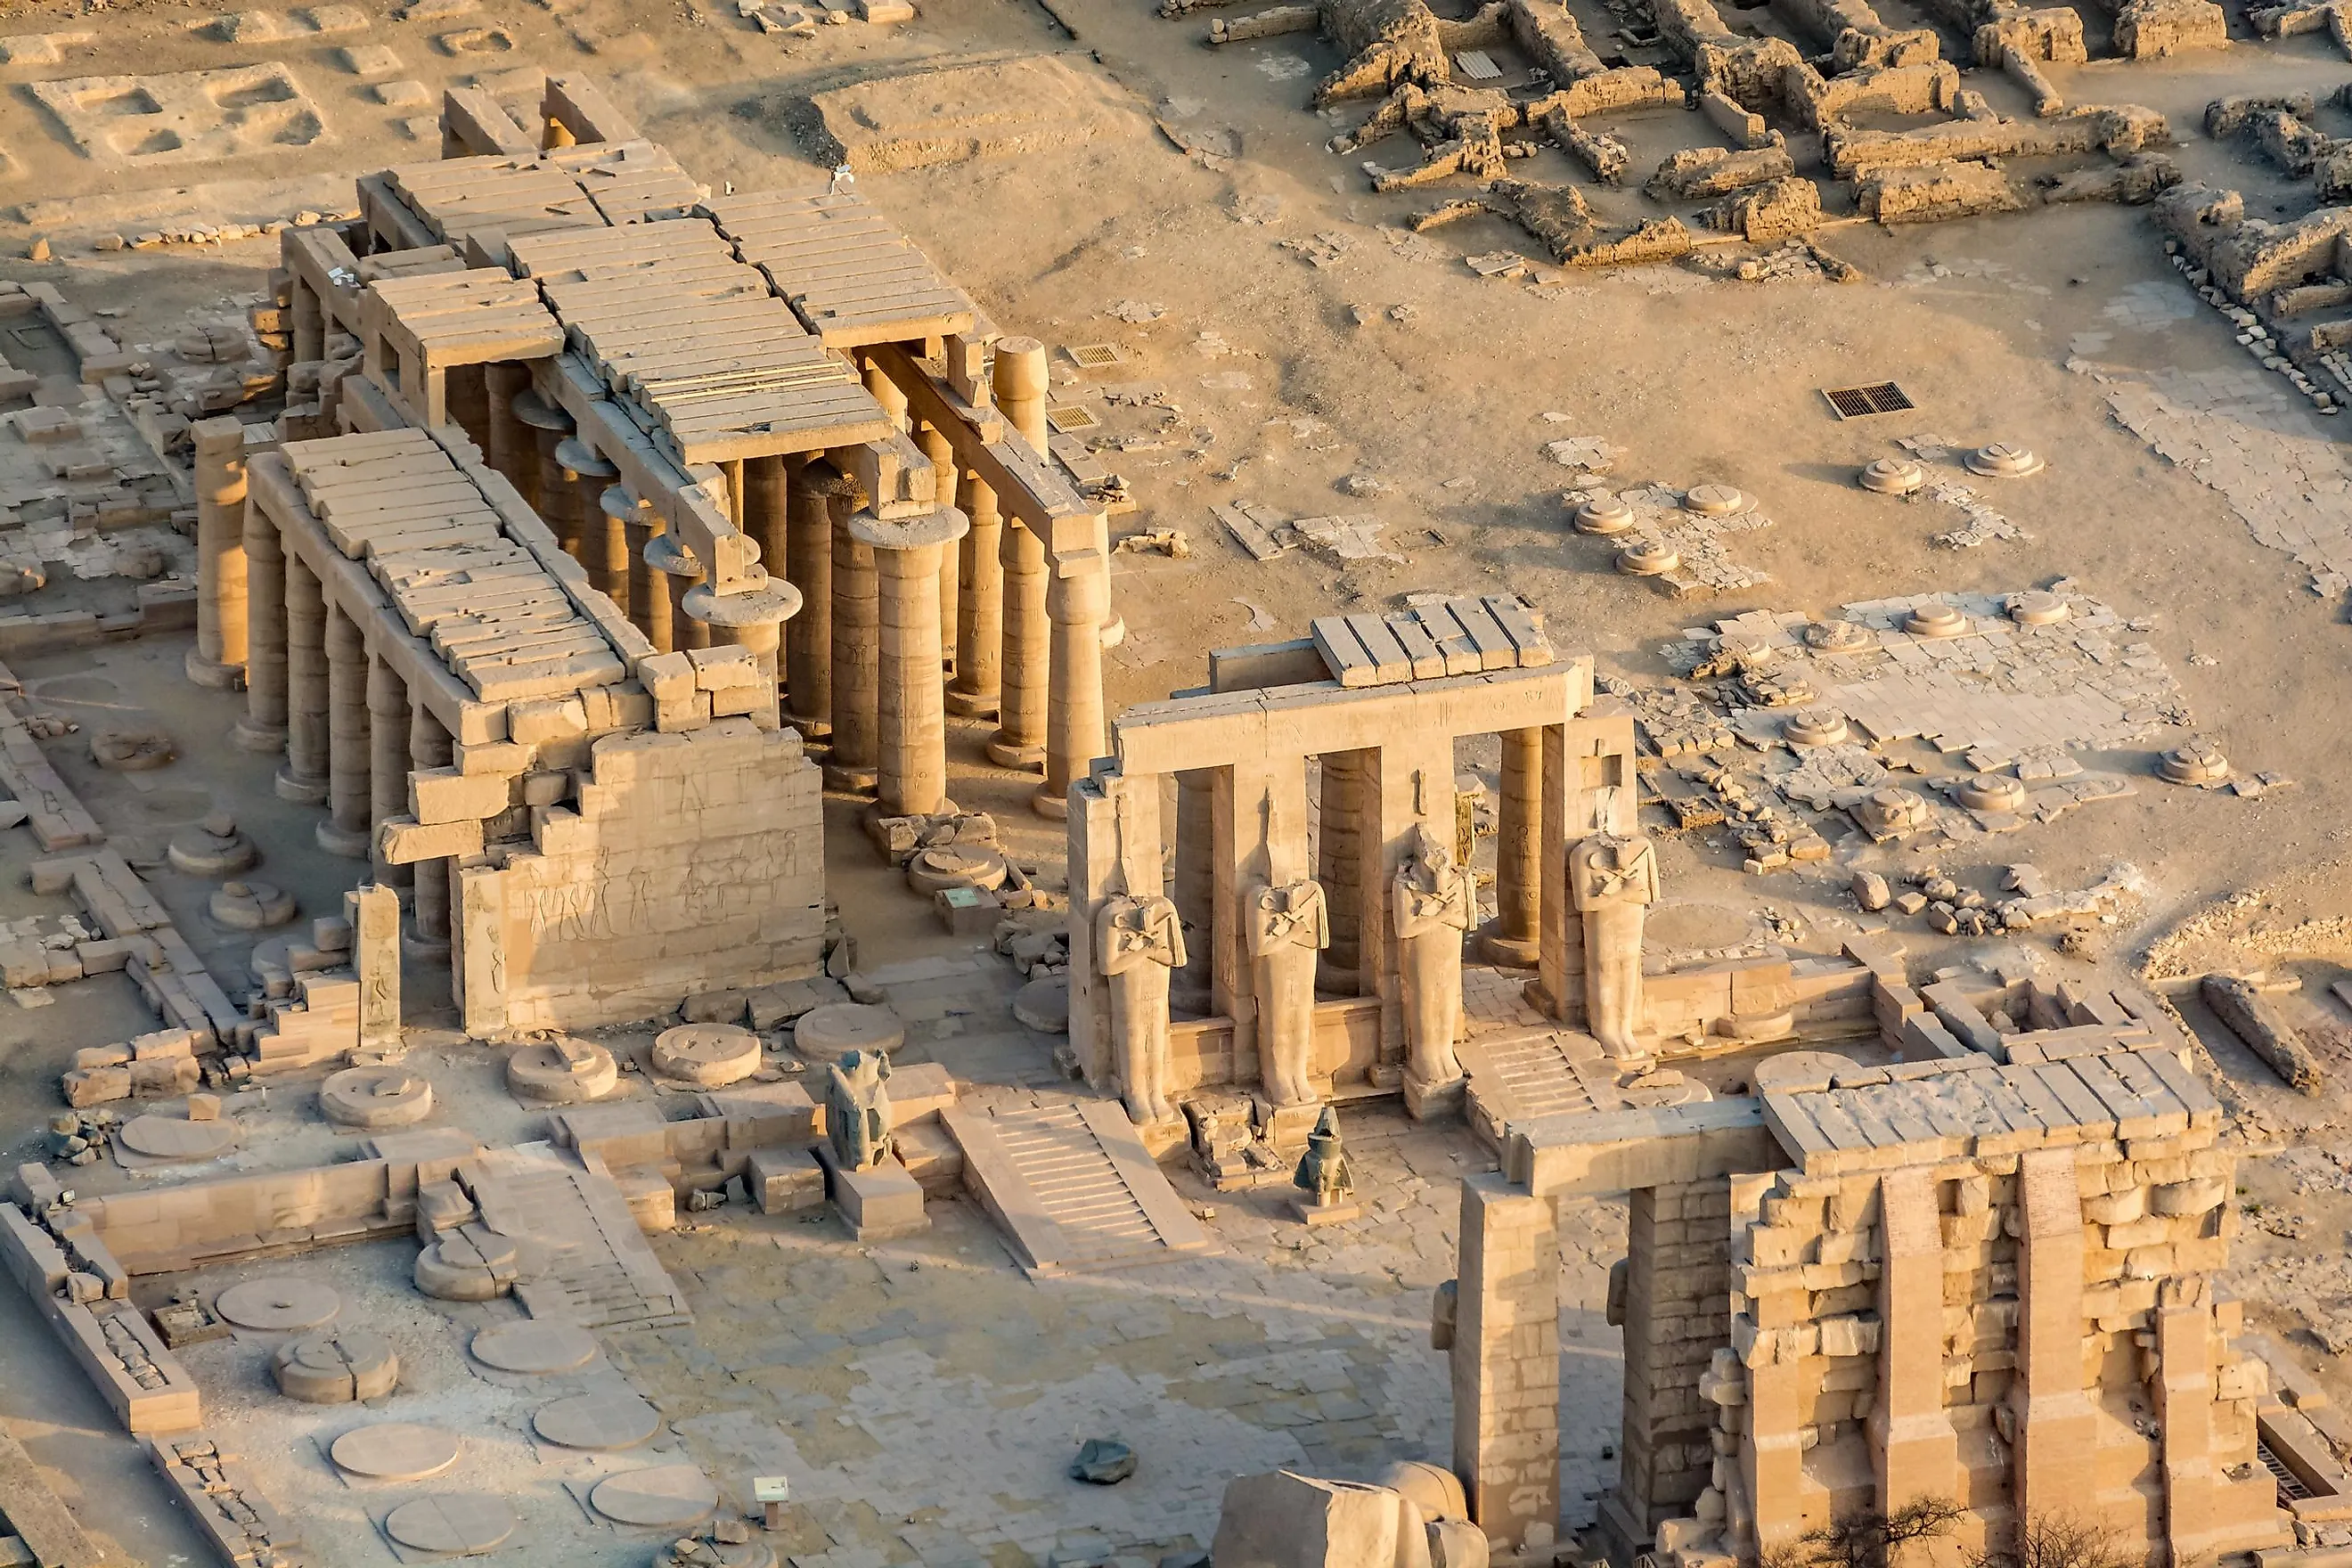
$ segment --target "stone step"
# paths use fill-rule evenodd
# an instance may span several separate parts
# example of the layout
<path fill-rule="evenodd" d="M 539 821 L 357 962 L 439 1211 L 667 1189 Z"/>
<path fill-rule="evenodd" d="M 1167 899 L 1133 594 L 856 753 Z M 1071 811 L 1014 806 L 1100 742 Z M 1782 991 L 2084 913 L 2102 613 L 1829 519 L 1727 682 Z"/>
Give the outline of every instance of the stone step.
<path fill-rule="evenodd" d="M 1126 1267 L 1219 1251 L 1150 1158 L 1120 1105 L 1113 1101 L 1088 1100 L 1004 1110 L 992 1115 L 963 1105 L 945 1110 L 943 1122 L 964 1152 L 965 1183 L 1002 1226 L 1017 1262 L 1033 1277 Z"/>

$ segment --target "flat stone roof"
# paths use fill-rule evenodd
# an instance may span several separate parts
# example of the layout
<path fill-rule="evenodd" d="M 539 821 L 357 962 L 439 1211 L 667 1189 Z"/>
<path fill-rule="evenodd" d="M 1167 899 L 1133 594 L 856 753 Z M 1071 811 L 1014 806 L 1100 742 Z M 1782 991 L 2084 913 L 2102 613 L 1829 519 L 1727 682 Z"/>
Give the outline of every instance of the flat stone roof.
<path fill-rule="evenodd" d="M 897 226 L 858 195 L 812 191 L 735 195 L 708 201 L 704 206 L 746 262 L 760 268 L 811 330 L 833 349 L 905 342 L 970 331 L 979 315 L 971 300 L 947 279 Z"/>

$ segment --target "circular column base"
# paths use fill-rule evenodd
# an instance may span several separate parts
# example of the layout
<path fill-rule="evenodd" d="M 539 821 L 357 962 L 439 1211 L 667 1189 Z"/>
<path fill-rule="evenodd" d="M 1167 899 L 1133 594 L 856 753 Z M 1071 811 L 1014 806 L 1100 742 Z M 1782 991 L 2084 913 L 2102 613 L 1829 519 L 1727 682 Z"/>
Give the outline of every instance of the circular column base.
<path fill-rule="evenodd" d="M 827 762 L 822 769 L 824 785 L 828 790 L 844 793 L 870 794 L 876 789 L 879 775 L 875 768 L 835 764 Z"/>
<path fill-rule="evenodd" d="M 1045 757 L 1043 744 L 1029 744 L 1008 740 L 1001 731 L 987 742 L 986 751 L 992 761 L 1003 767 L 1016 769 L 1042 768 Z"/>
<path fill-rule="evenodd" d="M 787 710 L 782 717 L 782 721 L 799 732 L 804 743 L 812 746 L 829 743 L 832 729 L 827 720 L 795 715 Z"/>
<path fill-rule="evenodd" d="M 402 936 L 402 948 L 405 954 L 421 957 L 445 957 L 452 952 L 452 943 L 447 936 L 427 936 L 411 927 L 404 930 Z"/>
<path fill-rule="evenodd" d="M 198 686 L 215 690 L 235 690 L 243 689 L 245 673 L 242 664 L 230 664 L 205 658 L 192 647 L 184 655 L 184 668 L 189 679 Z"/>
<path fill-rule="evenodd" d="M 328 780 L 323 776 L 313 778 L 297 774 L 287 769 L 280 769 L 274 781 L 274 792 L 280 799 L 298 804 L 315 805 L 323 805 L 328 797 Z"/>
<path fill-rule="evenodd" d="M 1124 642 L 1127 633 L 1127 627 L 1122 615 L 1114 608 L 1100 624 L 1099 644 L 1106 650 L 1118 647 Z"/>
<path fill-rule="evenodd" d="M 319 847 L 328 853 L 349 858 L 365 860 L 371 858 L 372 834 L 347 829 L 330 820 L 319 824 L 314 834 Z"/>
<path fill-rule="evenodd" d="M 1490 928 L 1480 934 L 1479 951 L 1488 963 L 1497 967 L 1532 969 L 1538 966 L 1540 950 L 1538 942 L 1507 937 Z"/>
<path fill-rule="evenodd" d="M 944 693 L 945 705 L 949 712 L 965 718 L 992 718 L 999 714 L 1002 703 L 996 693 L 965 693 L 950 689 Z"/>
<path fill-rule="evenodd" d="M 257 754 L 277 754 L 284 751 L 288 739 L 288 730 L 282 726 L 257 726 L 248 718 L 237 721 L 232 728 L 231 738 L 233 744 L 240 750 Z"/>
<path fill-rule="evenodd" d="M 1032 795 L 1032 808 L 1041 816 L 1054 820 L 1066 820 L 1067 816 L 1066 792 L 1055 792 L 1048 785 L 1040 785 Z"/>

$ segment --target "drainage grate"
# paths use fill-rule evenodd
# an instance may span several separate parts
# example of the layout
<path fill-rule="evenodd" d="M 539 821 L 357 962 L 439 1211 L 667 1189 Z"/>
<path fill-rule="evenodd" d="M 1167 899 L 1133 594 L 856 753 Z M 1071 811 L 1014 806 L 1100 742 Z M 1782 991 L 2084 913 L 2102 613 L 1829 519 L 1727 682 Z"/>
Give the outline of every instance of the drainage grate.
<path fill-rule="evenodd" d="M 1823 395 L 1842 420 L 1910 410 L 1916 406 L 1897 383 L 1888 382 L 1856 387 L 1825 389 Z"/>
<path fill-rule="evenodd" d="M 2292 1501 L 2310 1499 L 2314 1495 L 2305 1484 L 2265 1443 L 2258 1443 L 2258 1457 L 2263 1465 L 2275 1477 L 2279 1502 L 2282 1507 Z"/>
<path fill-rule="evenodd" d="M 1120 349 L 1111 343 L 1088 343 L 1066 346 L 1066 351 L 1076 364 L 1084 369 L 1098 369 L 1116 365 L 1124 362 L 1125 356 Z"/>
<path fill-rule="evenodd" d="M 1066 434 L 1074 431 L 1098 427 L 1102 421 L 1088 408 L 1075 405 L 1056 405 L 1047 407 L 1046 416 L 1051 428 L 1057 433 Z"/>

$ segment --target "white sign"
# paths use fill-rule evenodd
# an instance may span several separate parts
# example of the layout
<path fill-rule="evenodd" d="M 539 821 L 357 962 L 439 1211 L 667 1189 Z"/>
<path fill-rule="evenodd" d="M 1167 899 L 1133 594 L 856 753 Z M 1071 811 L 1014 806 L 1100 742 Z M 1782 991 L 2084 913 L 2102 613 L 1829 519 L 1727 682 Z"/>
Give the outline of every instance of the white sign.
<path fill-rule="evenodd" d="M 790 1485 L 788 1477 L 775 1476 L 753 1478 L 754 1500 L 761 1503 L 782 1503 L 790 1500 Z"/>

